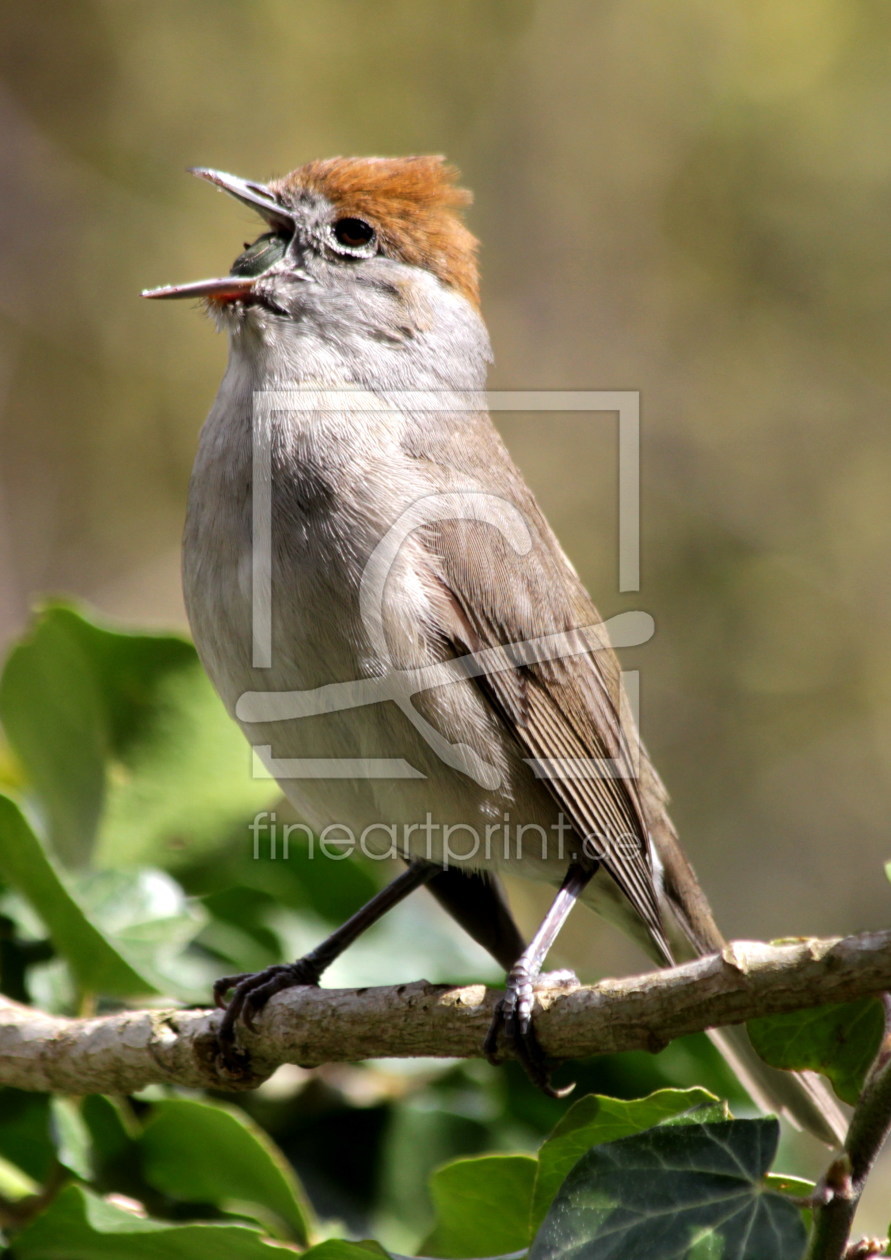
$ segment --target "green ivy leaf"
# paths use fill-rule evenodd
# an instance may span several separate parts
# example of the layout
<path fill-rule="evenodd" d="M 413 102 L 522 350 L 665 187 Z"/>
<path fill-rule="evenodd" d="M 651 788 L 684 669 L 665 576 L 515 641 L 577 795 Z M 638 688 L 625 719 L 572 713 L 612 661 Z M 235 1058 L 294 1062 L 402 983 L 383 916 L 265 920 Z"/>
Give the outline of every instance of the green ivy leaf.
<path fill-rule="evenodd" d="M 50 1131 L 50 1100 L 49 1095 L 8 1088 L 0 1089 L 0 1158 L 5 1158 L 38 1183 L 45 1182 L 49 1176 L 55 1162 L 55 1148 Z"/>
<path fill-rule="evenodd" d="M 207 915 L 200 903 L 186 897 L 181 886 L 166 872 L 154 869 L 88 871 L 71 881 L 72 890 L 92 922 L 126 957 L 144 975 L 149 976 L 159 990 L 187 1002 L 207 1003 L 208 979 L 203 967 L 196 967 L 196 959 L 186 948 L 205 927 Z"/>
<path fill-rule="evenodd" d="M 746 1025 L 756 1050 L 769 1063 L 776 1067 L 795 1070 L 810 1069 L 822 1072 L 829 1078 L 840 1098 L 853 1105 L 857 1102 L 867 1073 L 877 1054 L 884 1034 L 885 1020 L 884 1009 L 879 999 L 870 997 L 849 1003 L 833 1004 L 752 1020 Z"/>
<path fill-rule="evenodd" d="M 172 866 L 217 848 L 234 826 L 277 797 L 278 789 L 268 780 L 251 778 L 250 748 L 213 691 L 192 645 L 180 636 L 123 632 L 93 623 L 67 605 L 51 604 L 42 609 L 25 639 L 11 653 L 0 681 L 0 719 L 40 804 L 55 851 L 67 866 L 146 864 Z"/>
<path fill-rule="evenodd" d="M 559 1191 L 529 1253 L 529 1260 L 552 1260 L 596 1254 L 598 1260 L 799 1260 L 805 1250 L 806 1235 L 799 1211 L 788 1200 L 766 1189 L 763 1180 L 776 1150 L 780 1128 L 774 1119 L 695 1125 L 665 1125 L 593 1149 L 578 1162 Z"/>
<path fill-rule="evenodd" d="M 18 1165 L 0 1155 L 0 1194 L 6 1202 L 12 1203 L 29 1196 L 39 1194 L 41 1187 L 39 1183 L 32 1178 Z"/>
<path fill-rule="evenodd" d="M 117 1188 L 121 1188 L 120 1176 L 138 1165 L 137 1142 L 142 1127 L 131 1110 L 129 1101 L 122 1098 L 96 1094 L 91 1094 L 81 1099 L 81 1113 L 90 1137 L 93 1161 L 102 1184 L 106 1184 L 108 1172 L 112 1172 L 112 1182 Z"/>
<path fill-rule="evenodd" d="M 353 1242 L 340 1239 L 328 1239 L 303 1253 L 302 1260 L 385 1260 L 394 1254 L 386 1251 L 376 1242 L 372 1240 Z M 407 1260 L 407 1258 L 399 1258 L 399 1260 Z"/>
<path fill-rule="evenodd" d="M 48 834 L 59 857 L 71 867 L 85 864 L 99 823 L 104 789 L 106 742 L 105 703 L 97 685 L 97 679 L 62 610 L 48 609 L 9 655 L 0 682 L 0 717 L 8 738 L 38 798 Z"/>
<path fill-rule="evenodd" d="M 811 1196 L 815 1188 L 814 1182 L 794 1175 L 779 1173 L 769 1173 L 765 1178 L 765 1184 L 771 1189 L 783 1194 L 804 1199 Z"/>
<path fill-rule="evenodd" d="M 237 1223 L 195 1222 L 180 1224 L 139 1216 L 118 1206 L 79 1186 L 72 1185 L 65 1188 L 48 1207 L 15 1237 L 15 1260 L 120 1260 L 124 1255 L 129 1260 L 205 1260 L 212 1256 L 214 1260 L 282 1260 L 283 1253 L 280 1246 L 265 1238 L 252 1226 Z"/>
<path fill-rule="evenodd" d="M 53 1096 L 50 1100 L 51 1123 L 59 1162 L 83 1180 L 90 1180 L 94 1177 L 92 1137 L 86 1124 L 78 1101 L 72 1098 Z"/>
<path fill-rule="evenodd" d="M 533 1157 L 520 1155 L 493 1155 L 455 1161 L 437 1170 L 430 1179 L 430 1189 L 436 1213 L 436 1226 L 420 1249 L 430 1256 L 457 1258 L 502 1255 L 528 1247 L 531 1237 L 528 1210 L 534 1186 L 537 1162 Z"/>
<path fill-rule="evenodd" d="M 578 1160 L 594 1146 L 622 1138 L 662 1123 L 700 1106 L 717 1103 L 715 1096 L 700 1087 L 687 1090 L 666 1089 L 658 1091 L 645 1098 L 627 1101 L 592 1094 L 579 1099 L 569 1110 L 540 1149 L 531 1209 L 531 1229 L 533 1234 L 543 1219 L 558 1189 Z"/>
<path fill-rule="evenodd" d="M 304 1246 L 308 1245 L 310 1210 L 288 1161 L 264 1132 L 243 1113 L 227 1107 L 189 1099 L 171 1099 L 155 1103 L 139 1143 L 143 1149 L 145 1177 L 152 1185 L 178 1201 L 213 1203 L 226 1210 L 254 1215 Z"/>
<path fill-rule="evenodd" d="M 46 926 L 57 952 L 65 959 L 80 985 L 89 992 L 120 996 L 130 996 L 160 991 L 151 979 L 133 966 L 124 955 L 90 920 L 49 860 L 39 840 L 14 802 L 0 793 L 0 875 L 27 900 Z"/>

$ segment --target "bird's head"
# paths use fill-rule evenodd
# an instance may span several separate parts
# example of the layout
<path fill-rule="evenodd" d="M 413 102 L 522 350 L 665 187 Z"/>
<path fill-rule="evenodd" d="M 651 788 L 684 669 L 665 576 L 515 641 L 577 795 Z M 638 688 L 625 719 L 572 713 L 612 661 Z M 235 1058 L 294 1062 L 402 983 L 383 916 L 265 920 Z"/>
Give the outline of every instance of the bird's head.
<path fill-rule="evenodd" d="M 203 298 L 220 321 L 234 331 L 253 319 L 270 325 L 284 321 L 329 325 L 333 333 L 344 321 L 359 320 L 371 335 L 403 340 L 436 315 L 436 292 L 478 309 L 477 241 L 463 222 L 460 210 L 471 201 L 470 193 L 456 185 L 457 171 L 437 155 L 401 158 L 334 158 L 309 162 L 283 177 L 261 184 L 202 167 L 193 171 L 259 213 L 268 229 L 237 257 L 226 276 L 145 291 L 144 296 L 154 298 Z"/>

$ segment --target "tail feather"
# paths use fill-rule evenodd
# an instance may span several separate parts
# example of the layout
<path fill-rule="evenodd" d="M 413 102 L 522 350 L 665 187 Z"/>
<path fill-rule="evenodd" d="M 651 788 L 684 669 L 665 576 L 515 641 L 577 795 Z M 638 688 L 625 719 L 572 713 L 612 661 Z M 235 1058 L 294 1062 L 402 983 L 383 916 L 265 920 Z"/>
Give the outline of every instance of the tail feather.
<path fill-rule="evenodd" d="M 843 1146 L 848 1126 L 847 1118 L 828 1085 L 817 1073 L 810 1071 L 791 1072 L 773 1068 L 762 1059 L 753 1046 L 744 1024 L 709 1030 L 708 1036 L 729 1064 L 752 1099 L 762 1110 L 779 1114 L 800 1130 L 804 1130 L 832 1147 Z"/>
<path fill-rule="evenodd" d="M 810 1071 L 793 1072 L 772 1068 L 755 1050 L 744 1024 L 707 1031 L 711 1040 L 725 1058 L 754 1102 L 763 1110 L 780 1114 L 794 1125 L 833 1147 L 843 1145 L 849 1123 L 830 1087 L 817 1073 Z M 706 898 L 690 864 L 680 847 L 667 815 L 663 813 L 653 834 L 662 869 L 664 900 L 673 921 L 669 928 L 672 952 L 678 960 L 720 952 L 726 943 L 715 922 Z M 680 931 L 670 931 L 675 925 Z"/>

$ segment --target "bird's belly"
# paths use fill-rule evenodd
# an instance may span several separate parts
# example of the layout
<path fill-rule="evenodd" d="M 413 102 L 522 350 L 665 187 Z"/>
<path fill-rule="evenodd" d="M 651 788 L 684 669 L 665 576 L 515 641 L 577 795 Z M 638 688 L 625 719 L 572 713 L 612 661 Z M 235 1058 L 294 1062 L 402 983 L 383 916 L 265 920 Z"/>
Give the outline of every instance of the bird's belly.
<path fill-rule="evenodd" d="M 187 607 L 197 647 L 216 690 L 299 815 L 337 852 L 409 856 L 472 869 L 513 869 L 524 875 L 559 883 L 575 842 L 550 796 L 534 776 L 476 684 L 465 680 L 428 688 L 423 670 L 438 663 L 428 650 L 418 646 L 415 675 L 397 669 L 359 617 L 355 573 L 329 565 L 323 572 L 291 554 L 286 572 L 279 567 L 272 585 L 271 651 L 268 665 L 256 665 L 250 567 L 236 546 L 217 538 L 218 563 L 197 575 L 186 560 Z M 388 614 L 407 623 L 423 610 L 410 607 L 420 596 L 412 583 L 398 583 L 388 585 Z M 319 615 L 322 607 L 338 609 L 334 615 Z"/>

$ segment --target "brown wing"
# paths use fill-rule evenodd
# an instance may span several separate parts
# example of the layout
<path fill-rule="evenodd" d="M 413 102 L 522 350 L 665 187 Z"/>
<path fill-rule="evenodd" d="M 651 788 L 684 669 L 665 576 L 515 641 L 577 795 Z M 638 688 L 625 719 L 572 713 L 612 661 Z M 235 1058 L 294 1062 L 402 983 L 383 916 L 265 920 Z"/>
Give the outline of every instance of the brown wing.
<path fill-rule="evenodd" d="M 496 527 L 473 520 L 446 520 L 425 528 L 425 542 L 434 577 L 443 590 L 444 624 L 438 628 L 457 656 L 503 645 L 510 666 L 475 679 L 500 713 L 526 759 L 610 759 L 620 773 L 561 777 L 556 773 L 541 780 L 580 837 L 595 846 L 602 864 L 646 924 L 667 962 L 672 961 L 660 918 L 645 817 L 627 735 L 621 725 L 621 685 L 619 668 L 594 608 L 524 484 L 514 485 L 513 507 L 519 507 L 533 541 L 527 554 L 519 555 Z M 519 645 L 556 632 L 566 633 L 574 654 L 550 661 L 528 661 Z"/>

